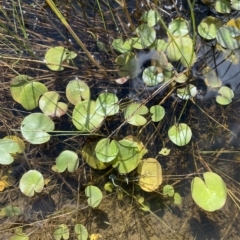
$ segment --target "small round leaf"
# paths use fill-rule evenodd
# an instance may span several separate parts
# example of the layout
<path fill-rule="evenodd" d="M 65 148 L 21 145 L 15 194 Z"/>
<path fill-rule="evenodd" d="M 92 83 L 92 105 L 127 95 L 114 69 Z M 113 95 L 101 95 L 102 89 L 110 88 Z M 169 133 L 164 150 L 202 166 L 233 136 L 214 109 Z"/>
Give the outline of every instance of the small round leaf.
<path fill-rule="evenodd" d="M 85 190 L 85 194 L 88 198 L 87 202 L 90 207 L 95 208 L 99 205 L 102 200 L 102 193 L 100 189 L 98 187 L 94 186 L 87 186 Z"/>
<path fill-rule="evenodd" d="M 79 165 L 79 161 L 78 156 L 75 152 L 68 150 L 64 150 L 66 151 L 61 152 L 59 156 L 57 157 L 56 162 L 57 171 L 59 172 L 63 172 L 67 169 L 70 172 L 75 172 Z"/>

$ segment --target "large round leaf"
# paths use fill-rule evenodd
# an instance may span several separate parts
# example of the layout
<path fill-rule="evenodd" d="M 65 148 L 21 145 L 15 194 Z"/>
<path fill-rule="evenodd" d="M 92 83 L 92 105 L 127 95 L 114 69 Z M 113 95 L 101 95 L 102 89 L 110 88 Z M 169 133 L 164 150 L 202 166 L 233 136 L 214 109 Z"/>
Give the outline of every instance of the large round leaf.
<path fill-rule="evenodd" d="M 95 149 L 96 155 L 99 160 L 100 161 L 105 163 L 110 162 L 115 159 L 118 153 L 118 146 L 116 141 L 114 140 L 111 141 L 109 138 L 103 138 L 105 139 L 101 139 L 97 144 Z"/>
<path fill-rule="evenodd" d="M 27 75 L 19 75 L 12 79 L 12 81 L 10 83 L 10 88 L 11 94 L 13 98 L 16 102 L 20 103 L 20 95 L 25 85 L 33 81 L 33 78 Z"/>
<path fill-rule="evenodd" d="M 102 199 L 102 193 L 100 189 L 98 187 L 94 186 L 87 186 L 85 190 L 85 194 L 88 198 L 87 202 L 90 207 L 95 208 L 99 205 Z"/>
<path fill-rule="evenodd" d="M 98 114 L 95 109 L 96 109 L 96 105 L 95 101 L 89 100 L 84 100 L 86 101 L 79 102 L 75 107 L 73 111 L 72 118 L 73 123 L 77 129 L 81 131 L 88 132 L 94 130 L 100 126 L 104 119 L 104 117 Z"/>
<path fill-rule="evenodd" d="M 40 98 L 39 103 L 39 107 L 45 115 L 53 117 L 57 116 L 58 117 L 62 116 L 63 115 L 67 112 L 68 107 L 67 104 L 66 104 L 62 102 L 58 102 L 58 101 L 60 97 L 59 93 L 58 93 L 54 91 L 50 91 L 45 93 L 44 93 L 42 97 Z"/>
<path fill-rule="evenodd" d="M 211 172 L 206 172 L 203 174 L 204 180 L 204 181 L 200 178 L 199 177 L 195 177 L 192 181 L 191 188 L 192 196 L 197 205 L 204 209 L 204 210 L 209 211 L 211 212 L 222 208 L 224 205 L 226 201 L 227 195 L 227 189 L 225 183 L 221 177 L 215 173 Z"/>
<path fill-rule="evenodd" d="M 77 80 L 73 80 L 68 83 L 66 89 L 66 96 L 69 102 L 70 102 L 74 105 L 75 105 L 83 100 L 89 100 L 90 98 L 90 91 L 89 86 L 83 81 L 79 80 L 75 79 Z"/>
<path fill-rule="evenodd" d="M 38 101 L 41 95 L 48 91 L 47 87 L 43 84 L 38 82 L 31 82 L 33 83 L 29 83 L 24 86 L 21 92 L 19 102 L 20 100 L 21 105 L 27 110 L 31 110 L 35 109 L 38 105 Z"/>
<path fill-rule="evenodd" d="M 171 141 L 175 144 L 179 146 L 183 146 L 187 144 L 188 144 L 191 139 L 192 135 L 192 132 L 190 128 L 187 124 L 181 123 L 177 125 L 173 125 L 168 131 L 168 135 Z"/>
<path fill-rule="evenodd" d="M 66 151 L 61 152 L 59 156 L 57 157 L 56 161 L 56 165 L 58 172 L 63 172 L 67 169 L 69 172 L 73 172 L 77 169 L 79 165 L 79 161 L 78 156 L 75 152 L 68 150 L 64 150 Z"/>
<path fill-rule="evenodd" d="M 189 25 L 187 21 L 185 19 L 181 18 L 177 18 L 173 20 L 169 25 L 168 29 L 173 36 L 180 37 L 185 35 L 189 33 Z"/>
<path fill-rule="evenodd" d="M 161 166 L 157 160 L 153 158 L 148 158 L 142 161 L 141 161 L 137 169 L 137 171 L 139 175 L 139 184 L 141 188 L 145 191 L 150 192 L 154 191 L 161 185 L 162 181 L 162 171 Z"/>
<path fill-rule="evenodd" d="M 22 193 L 30 197 L 34 195 L 34 192 L 40 193 L 43 189 L 44 185 L 44 179 L 41 173 L 35 170 L 31 170 L 27 172 L 21 177 L 19 186 Z"/>
<path fill-rule="evenodd" d="M 40 144 L 49 141 L 50 137 L 50 135 L 46 132 L 55 130 L 54 129 L 54 122 L 47 116 L 41 113 L 33 113 L 24 118 L 24 119 L 21 124 L 21 132 L 24 138 L 29 142 L 33 144 Z"/>

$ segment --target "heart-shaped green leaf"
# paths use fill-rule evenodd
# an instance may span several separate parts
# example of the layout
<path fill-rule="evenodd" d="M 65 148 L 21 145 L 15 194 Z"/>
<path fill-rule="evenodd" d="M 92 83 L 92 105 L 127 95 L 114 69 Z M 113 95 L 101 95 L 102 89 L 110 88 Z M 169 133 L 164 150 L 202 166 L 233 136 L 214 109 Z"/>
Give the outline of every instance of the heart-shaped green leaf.
<path fill-rule="evenodd" d="M 192 196 L 197 205 L 204 209 L 205 210 L 211 212 L 222 208 L 224 205 L 226 201 L 227 195 L 227 189 L 225 183 L 221 177 L 215 173 L 211 172 L 207 172 L 203 173 L 204 181 L 200 178 L 199 177 L 195 177 L 192 181 L 191 188 Z"/>
<path fill-rule="evenodd" d="M 57 157 L 56 162 L 57 171 L 59 172 L 63 172 L 67 169 L 69 172 L 73 172 L 76 171 L 79 165 L 79 161 L 78 156 L 75 152 L 68 150 L 64 150 L 66 151 L 61 152 L 59 156 Z"/>
<path fill-rule="evenodd" d="M 90 207 L 95 208 L 99 205 L 102 200 L 102 193 L 100 189 L 98 187 L 94 186 L 87 186 L 85 190 L 85 194 L 88 198 L 87 202 Z"/>
<path fill-rule="evenodd" d="M 74 230 L 76 234 L 78 239 L 81 240 L 87 240 L 88 238 L 88 232 L 86 228 L 81 224 L 77 224 L 74 226 Z"/>
<path fill-rule="evenodd" d="M 151 111 L 152 115 L 151 117 L 153 122 L 158 122 L 162 120 L 165 115 L 165 110 L 162 106 L 158 105 L 155 105 L 150 108 L 150 113 Z"/>
<path fill-rule="evenodd" d="M 19 186 L 22 193 L 30 197 L 34 195 L 34 192 L 40 193 L 43 189 L 44 185 L 44 179 L 41 173 L 35 170 L 31 170 L 27 172 L 21 177 Z"/>
<path fill-rule="evenodd" d="M 62 225 L 58 225 L 58 226 L 53 233 L 53 236 L 55 240 L 61 240 L 63 238 L 65 240 L 69 239 L 69 229 L 66 224 L 60 224 Z"/>
<path fill-rule="evenodd" d="M 50 91 L 45 93 L 44 93 L 42 97 L 40 98 L 39 103 L 39 107 L 45 115 L 53 117 L 59 117 L 63 115 L 67 112 L 68 107 L 67 104 L 66 104 L 62 102 L 58 102 L 58 101 L 60 98 L 60 94 L 54 91 Z"/>
<path fill-rule="evenodd" d="M 21 124 L 21 132 L 24 138 L 29 142 L 33 144 L 40 144 L 49 141 L 50 137 L 50 135 L 46 132 L 51 131 L 53 131 L 55 126 L 54 127 L 54 122 L 47 116 L 41 113 L 33 113 L 24 118 L 24 119 Z"/>

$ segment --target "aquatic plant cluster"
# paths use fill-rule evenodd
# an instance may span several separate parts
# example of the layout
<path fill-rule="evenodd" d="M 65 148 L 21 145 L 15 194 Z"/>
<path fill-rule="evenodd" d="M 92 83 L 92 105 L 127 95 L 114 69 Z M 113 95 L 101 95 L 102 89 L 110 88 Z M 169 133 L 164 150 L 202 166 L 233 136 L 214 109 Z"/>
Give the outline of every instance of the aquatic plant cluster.
<path fill-rule="evenodd" d="M 136 183 L 144 192 L 153 192 L 158 190 L 163 181 L 162 167 L 157 159 L 153 157 L 144 158 L 148 151 L 143 142 L 136 136 L 128 135 L 122 138 L 116 137 L 116 130 L 105 136 L 99 135 L 99 130 L 106 121 L 118 121 L 123 118 L 120 127 L 128 124 L 134 127 L 144 127 L 151 123 L 160 123 L 164 118 L 167 110 L 161 104 L 147 105 L 148 101 L 124 103 L 118 98 L 117 94 L 107 91 L 100 93 L 94 101 L 91 95 L 91 88 L 84 80 L 74 79 L 69 81 L 65 89 L 65 95 L 68 102 L 60 102 L 61 94 L 31 76 L 21 74 L 12 78 L 10 85 L 11 94 L 14 101 L 28 111 L 35 111 L 24 118 L 19 126 L 23 139 L 12 135 L 0 139 L 0 164 L 9 165 L 14 162 L 14 158 L 25 151 L 25 141 L 34 145 L 47 143 L 56 133 L 54 119 L 66 115 L 79 134 L 91 136 L 97 136 L 97 140 L 86 142 L 80 153 L 69 150 L 63 150 L 56 158 L 56 162 L 51 168 L 55 173 L 74 172 L 78 169 L 80 160 L 79 155 L 92 169 L 101 170 L 112 167 L 120 175 L 127 175 L 135 171 L 137 175 Z M 119 78 L 115 80 L 117 84 L 124 84 L 140 76 L 145 87 L 153 87 L 157 93 L 168 86 L 174 89 L 177 98 L 181 101 L 189 101 L 193 102 L 198 93 L 197 87 L 189 81 L 189 71 L 199 59 L 196 50 L 196 34 L 206 41 L 215 41 L 218 50 L 222 52 L 228 61 L 239 62 L 238 50 L 240 46 L 240 18 L 231 18 L 225 22 L 214 16 L 208 16 L 203 18 L 198 26 L 190 26 L 195 23 L 179 16 L 173 19 L 167 26 L 164 22 L 158 10 L 154 6 L 152 9 L 143 13 L 132 37 L 125 40 L 117 38 L 112 41 L 112 47 L 119 54 L 115 60 Z M 221 209 L 225 204 L 227 197 L 227 187 L 221 176 L 211 171 L 203 172 L 203 177 L 193 177 L 191 184 L 191 191 L 192 197 L 196 204 L 203 209 L 210 212 Z M 222 81 L 210 66 L 206 66 L 201 70 L 206 85 L 216 92 L 216 102 L 221 105 L 227 105 L 231 103 L 234 97 L 234 92 L 227 86 L 222 86 Z M 52 71 L 64 71 L 64 66 L 70 64 L 77 57 L 77 53 L 61 46 L 56 46 L 48 49 L 45 54 L 45 64 Z M 43 175 L 38 170 L 28 170 L 21 178 L 19 185 L 21 192 L 27 196 L 31 197 L 43 191 L 45 183 Z M 191 127 L 185 123 L 177 121 L 167 129 L 169 140 L 178 147 L 186 146 L 193 138 Z M 240 10 L 240 1 L 219 0 L 208 4 L 212 4 L 216 12 L 224 15 L 236 10 Z M 88 205 L 94 209 L 99 205 L 103 197 L 102 191 L 97 186 L 88 186 L 85 190 Z M 173 198 L 173 202 L 177 205 L 181 204 L 181 196 L 168 184 L 163 187 L 163 197 Z M 152 52 L 150 66 L 143 67 L 139 65 L 138 53 L 143 50 L 148 50 Z M 69 232 L 67 225 L 61 224 L 55 231 L 53 235 L 56 240 L 60 236 L 68 240 Z M 87 239 L 87 230 L 82 224 L 75 224 L 75 232 L 79 239 Z M 114 182 L 114 177 L 104 185 L 105 190 L 111 192 L 115 189 L 121 188 Z M 156 25 L 162 25 L 166 33 L 166 38 L 157 38 Z M 141 199 L 137 199 L 143 210 L 150 211 L 150 207 Z M 171 154 L 171 150 L 164 147 L 158 151 L 161 156 Z M 175 67 L 176 62 L 181 64 L 183 71 L 177 71 Z M 6 180 L 4 188 L 10 187 Z M 153 92 L 151 98 L 155 97 Z M 196 32 L 192 31 L 196 27 Z"/>

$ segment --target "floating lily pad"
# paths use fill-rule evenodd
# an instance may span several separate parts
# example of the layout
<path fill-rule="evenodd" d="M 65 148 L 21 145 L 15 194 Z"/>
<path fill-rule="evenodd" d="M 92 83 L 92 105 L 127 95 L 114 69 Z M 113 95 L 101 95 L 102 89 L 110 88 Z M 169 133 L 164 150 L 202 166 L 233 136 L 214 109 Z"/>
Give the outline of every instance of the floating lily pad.
<path fill-rule="evenodd" d="M 23 175 L 20 180 L 19 186 L 22 193 L 29 197 L 33 196 L 35 192 L 39 193 L 43 190 L 44 184 L 44 179 L 41 173 L 35 170 L 30 170 L 24 174 Z"/>
<path fill-rule="evenodd" d="M 96 105 L 95 101 L 89 100 L 85 100 L 83 101 L 78 103 L 75 107 L 73 111 L 72 118 L 73 123 L 77 129 L 81 131 L 88 132 L 94 130 L 100 126 L 104 119 L 104 117 L 98 114 L 95 109 L 96 109 Z"/>
<path fill-rule="evenodd" d="M 142 24 L 136 28 L 136 34 L 139 36 L 135 38 L 132 38 L 133 43 L 133 47 L 137 49 L 144 49 L 148 47 L 152 44 L 153 44 L 156 38 L 156 32 L 154 28 L 152 27 L 150 27 L 146 24 Z"/>
<path fill-rule="evenodd" d="M 118 146 L 116 141 L 114 140 L 111 141 L 109 138 L 103 138 L 105 139 L 101 139 L 97 144 L 95 149 L 96 155 L 99 161 L 106 163 L 110 162 L 115 159 L 118 153 Z"/>
<path fill-rule="evenodd" d="M 165 110 L 162 106 L 158 105 L 155 105 L 150 108 L 150 113 L 151 111 L 152 115 L 151 117 L 153 122 L 158 122 L 162 120 L 165 115 Z"/>
<path fill-rule="evenodd" d="M 235 10 L 240 10 L 240 1 L 238 0 L 231 0 L 231 8 Z"/>
<path fill-rule="evenodd" d="M 227 190 L 226 185 L 222 178 L 218 175 L 216 173 L 210 172 L 206 172 L 203 174 L 204 180 L 204 181 L 200 178 L 199 177 L 195 177 L 192 181 L 191 188 L 192 196 L 197 205 L 207 211 L 212 212 L 216 210 L 221 209 L 224 205 L 226 201 L 227 195 Z"/>
<path fill-rule="evenodd" d="M 119 66 L 119 70 L 118 74 L 120 77 L 124 77 L 133 78 L 137 76 L 140 72 L 141 71 L 140 67 L 138 63 L 138 61 L 134 53 L 130 52 L 131 53 L 127 52 L 128 53 L 124 53 L 117 57 L 115 61 Z"/>
<path fill-rule="evenodd" d="M 87 202 L 90 207 L 95 208 L 101 203 L 102 199 L 103 195 L 102 197 L 102 192 L 98 187 L 94 186 L 87 186 L 85 190 L 85 194 L 88 198 Z"/>
<path fill-rule="evenodd" d="M 50 136 L 47 131 L 53 131 L 55 126 L 54 127 L 54 122 L 47 116 L 41 113 L 33 113 L 24 118 L 21 124 L 21 132 L 24 138 L 29 142 L 33 144 L 41 144 L 46 142 L 50 140 Z"/>
<path fill-rule="evenodd" d="M 11 217 L 18 216 L 22 214 L 22 212 L 20 208 L 15 206 L 10 205 L 6 207 L 1 209 L 0 214 L 0 216 L 4 216 Z"/>
<path fill-rule="evenodd" d="M 89 100 L 90 98 L 90 91 L 89 86 L 83 81 L 79 80 L 75 79 L 77 80 L 73 80 L 68 83 L 66 89 L 66 96 L 69 102 L 75 105 L 83 100 Z"/>
<path fill-rule="evenodd" d="M 133 42 L 132 39 L 126 40 L 125 42 L 121 39 L 114 39 L 112 43 L 113 48 L 117 51 L 121 53 L 123 53 L 131 51 Z"/>
<path fill-rule="evenodd" d="M 217 88 L 222 86 L 222 82 L 220 78 L 218 78 L 216 73 L 214 69 L 212 69 L 209 67 L 205 67 L 202 71 L 203 76 L 205 77 L 204 82 L 205 80 L 206 85 L 212 88 Z"/>
<path fill-rule="evenodd" d="M 148 86 L 155 86 L 162 82 L 163 80 L 163 74 L 157 72 L 157 68 L 155 66 L 152 66 L 145 68 L 143 72 L 142 79 L 143 77 L 143 82 Z"/>
<path fill-rule="evenodd" d="M 105 117 L 107 116 L 111 116 L 117 113 L 118 113 L 119 109 L 118 100 L 117 96 L 111 93 L 107 92 L 103 93 L 101 93 L 98 97 L 96 101 L 96 112 L 100 115 Z"/>
<path fill-rule="evenodd" d="M 169 155 L 170 151 L 171 150 L 167 148 L 163 148 L 159 151 L 159 155 L 160 154 L 164 156 L 165 156 Z"/>
<path fill-rule="evenodd" d="M 161 166 L 157 160 L 153 158 L 148 158 L 142 161 L 141 161 L 137 169 L 137 171 L 139 175 L 139 186 L 145 191 L 150 192 L 154 191 L 161 185 L 162 181 L 162 171 Z"/>
<path fill-rule="evenodd" d="M 232 102 L 232 98 L 234 97 L 234 92 L 229 88 L 225 86 L 222 86 L 219 90 L 218 92 L 220 95 L 216 97 L 216 101 L 220 104 L 222 105 L 226 105 Z"/>
<path fill-rule="evenodd" d="M 216 38 L 219 44 L 223 47 L 229 49 L 236 49 L 240 47 L 240 39 L 239 41 L 240 33 L 240 29 L 234 26 L 229 26 L 225 25 L 220 28 L 219 29 Z"/>
<path fill-rule="evenodd" d="M 155 26 L 157 22 L 158 22 L 160 18 L 159 19 L 159 14 L 154 10 L 150 10 L 144 13 L 143 14 L 141 18 L 141 21 L 145 23 L 150 27 L 151 27 Z"/>
<path fill-rule="evenodd" d="M 17 152 L 12 152 L 12 154 L 20 154 L 24 152 L 26 147 L 24 141 L 20 138 L 16 136 L 12 135 L 10 135 L 3 138 L 6 139 L 10 139 L 14 141 L 16 144 L 17 142 L 18 148 Z M 6 151 L 6 148 L 5 149 Z"/>
<path fill-rule="evenodd" d="M 144 125 L 147 121 L 142 115 L 144 115 L 148 113 L 148 108 L 146 106 L 142 105 L 139 103 L 131 103 L 131 104 L 127 106 L 126 110 L 124 111 L 124 115 L 125 121 L 126 119 L 128 123 L 136 126 L 140 126 Z"/>
<path fill-rule="evenodd" d="M 173 41 L 170 42 L 167 48 L 167 54 L 168 58 L 172 61 L 176 61 L 180 60 L 183 65 L 183 66 L 188 67 L 192 66 L 196 61 L 197 58 L 195 53 L 194 50 L 193 42 L 191 38 L 187 36 L 183 37 L 177 38 L 175 38 L 175 42 Z"/>
<path fill-rule="evenodd" d="M 63 115 L 67 112 L 68 107 L 67 104 L 66 104 L 62 102 L 58 102 L 58 101 L 60 98 L 60 94 L 54 91 L 50 91 L 45 93 L 44 93 L 42 97 L 40 98 L 39 103 L 39 107 L 45 115 L 53 117 L 59 117 Z"/>
<path fill-rule="evenodd" d="M 48 68 L 54 71 L 61 71 L 65 68 L 62 67 L 62 64 L 66 61 L 67 63 L 69 59 L 72 59 L 76 57 L 77 55 L 76 53 L 72 52 L 65 48 L 61 46 L 57 46 L 49 49 L 48 50 L 45 55 L 45 57 L 46 63 Z"/>
<path fill-rule="evenodd" d="M 78 239 L 81 240 L 87 240 L 88 238 L 88 232 L 86 228 L 81 224 L 77 224 L 74 226 L 74 230 L 76 234 Z"/>
<path fill-rule="evenodd" d="M 55 240 L 59 240 L 63 239 L 65 240 L 69 239 L 69 229 L 66 224 L 60 224 L 62 225 L 58 225 L 58 227 L 54 230 L 53 235 L 53 236 Z"/>
<path fill-rule="evenodd" d="M 35 80 L 31 77 L 27 75 L 19 75 L 16 77 L 14 77 L 10 83 L 10 88 L 11 94 L 13 98 L 16 102 L 20 103 L 20 96 L 23 89 L 25 85 Z"/>
<path fill-rule="evenodd" d="M 165 52 L 168 45 L 165 41 L 161 39 L 157 39 L 154 43 L 155 48 L 159 51 Z"/>
<path fill-rule="evenodd" d="M 27 110 L 32 110 L 38 107 L 38 102 L 41 95 L 48 91 L 47 87 L 43 84 L 38 82 L 31 82 L 33 83 L 29 83 L 24 86 L 20 94 L 20 96 L 19 100 L 21 105 Z"/>
<path fill-rule="evenodd" d="M 96 156 L 95 150 L 97 143 L 98 142 L 93 142 L 85 145 L 84 146 L 82 150 L 82 155 L 83 159 L 87 162 L 88 165 L 95 169 L 101 170 L 107 168 L 110 164 L 99 161 L 97 157 Z"/>
<path fill-rule="evenodd" d="M 219 19 L 212 16 L 207 16 L 209 17 L 204 18 L 198 26 L 198 33 L 205 39 L 210 40 L 216 38 L 218 29 L 222 26 L 222 21 Z"/>
<path fill-rule="evenodd" d="M 79 160 L 78 156 L 75 152 L 68 150 L 64 150 L 66 151 L 61 152 L 59 156 L 57 157 L 56 162 L 57 171 L 61 173 L 62 171 L 63 173 L 66 169 L 70 172 L 72 172 L 76 171 L 79 165 Z"/>
<path fill-rule="evenodd" d="M 177 18 L 175 19 L 171 22 L 169 24 L 168 29 L 172 35 L 177 37 L 181 37 L 188 34 L 189 32 L 189 25 L 187 21 L 185 19 L 181 18 Z"/>
<path fill-rule="evenodd" d="M 123 139 L 119 141 L 118 142 L 118 147 L 119 151 L 117 156 L 112 165 L 114 166 L 112 167 L 118 167 L 118 169 L 119 173 L 124 174 L 126 174 L 137 168 L 138 165 L 144 154 L 146 153 L 145 148 L 144 148 L 137 142 L 132 139 L 128 138 L 130 139 Z"/>
<path fill-rule="evenodd" d="M 231 6 L 229 1 L 227 0 L 217 0 L 215 3 L 215 10 L 220 13 L 230 13 L 231 11 Z"/>
<path fill-rule="evenodd" d="M 174 191 L 175 193 L 173 186 L 171 185 L 165 185 L 163 188 L 163 195 L 166 196 L 173 197 L 174 195 Z"/>
<path fill-rule="evenodd" d="M 173 125 L 168 131 L 168 135 L 171 141 L 175 144 L 179 146 L 183 146 L 189 143 L 191 139 L 192 135 L 192 132 L 190 128 L 187 124 L 183 123 L 181 123 L 177 125 Z"/>
<path fill-rule="evenodd" d="M 196 96 L 198 92 L 196 87 L 195 86 L 191 84 L 187 84 L 184 88 L 178 88 L 177 91 L 177 95 L 180 99 L 187 100 L 191 98 Z"/>
<path fill-rule="evenodd" d="M 4 149 L 0 148 L 0 164 L 4 165 L 8 165 L 12 163 L 14 160 L 12 156 Z"/>

